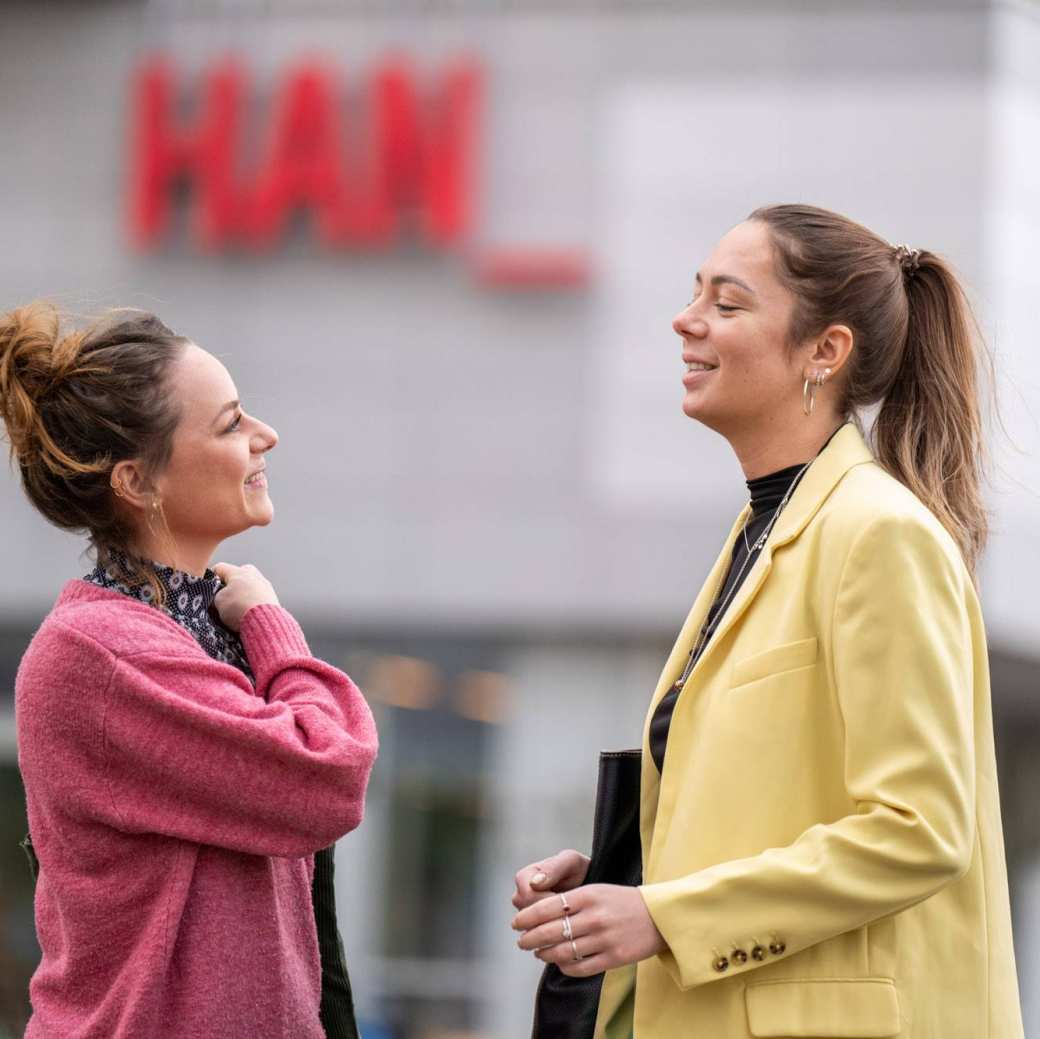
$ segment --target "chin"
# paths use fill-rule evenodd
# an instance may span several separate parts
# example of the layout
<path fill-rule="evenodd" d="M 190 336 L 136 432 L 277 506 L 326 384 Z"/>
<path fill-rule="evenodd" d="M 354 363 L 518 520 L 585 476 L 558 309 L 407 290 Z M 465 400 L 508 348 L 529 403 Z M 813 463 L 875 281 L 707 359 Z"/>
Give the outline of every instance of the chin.
<path fill-rule="evenodd" d="M 688 417 L 717 432 L 720 430 L 715 416 L 702 405 L 695 395 L 686 394 L 682 402 L 682 411 Z"/>
<path fill-rule="evenodd" d="M 704 410 L 696 394 L 685 393 L 681 405 L 682 411 L 688 417 L 700 421 L 705 421 L 703 416 Z"/>

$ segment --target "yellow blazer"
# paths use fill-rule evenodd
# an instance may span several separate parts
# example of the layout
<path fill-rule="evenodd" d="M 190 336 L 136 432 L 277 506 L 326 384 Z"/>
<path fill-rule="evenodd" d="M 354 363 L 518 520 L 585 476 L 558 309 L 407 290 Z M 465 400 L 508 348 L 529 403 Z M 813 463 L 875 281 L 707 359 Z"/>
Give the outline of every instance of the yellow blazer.
<path fill-rule="evenodd" d="M 750 509 L 741 512 L 678 637 L 656 689 L 644 729 L 641 806 L 644 883 L 640 890 L 668 950 L 636 966 L 607 972 L 600 999 L 596 1039 L 743 1039 L 751 1037 L 897 1037 L 901 1039 L 1022 1039 L 996 773 L 985 631 L 976 593 L 954 541 L 920 500 L 876 463 L 859 429 L 850 422 L 839 431 L 807 471 L 686 684 L 673 714 L 662 775 L 648 752 L 649 717 L 683 668 Z"/>

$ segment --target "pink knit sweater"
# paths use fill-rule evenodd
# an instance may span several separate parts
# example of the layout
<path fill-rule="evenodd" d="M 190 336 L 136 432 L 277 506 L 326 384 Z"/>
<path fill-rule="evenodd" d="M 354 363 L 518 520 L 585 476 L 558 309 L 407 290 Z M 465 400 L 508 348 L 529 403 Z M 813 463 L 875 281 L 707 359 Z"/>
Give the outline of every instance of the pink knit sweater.
<path fill-rule="evenodd" d="M 256 682 L 255 691 L 240 670 L 210 658 L 186 630 L 162 613 L 129 597 L 77 580 L 68 583 L 22 659 L 16 683 L 16 723 L 30 828 L 40 864 L 35 919 L 43 958 L 29 985 L 33 1011 L 26 1039 L 320 1039 L 320 963 L 311 898 L 313 853 L 358 826 L 378 742 L 372 716 L 360 692 L 348 676 L 312 656 L 296 621 L 280 606 L 256 606 L 245 614 L 240 633 Z"/>

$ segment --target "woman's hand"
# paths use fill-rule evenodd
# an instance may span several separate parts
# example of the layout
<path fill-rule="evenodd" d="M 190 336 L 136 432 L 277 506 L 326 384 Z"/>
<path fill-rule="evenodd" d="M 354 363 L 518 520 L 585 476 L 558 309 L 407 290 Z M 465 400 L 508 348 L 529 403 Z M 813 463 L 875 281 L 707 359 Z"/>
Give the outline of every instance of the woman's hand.
<path fill-rule="evenodd" d="M 238 566 L 225 563 L 216 563 L 212 569 L 226 586 L 215 595 L 214 604 L 224 625 L 234 631 L 238 632 L 245 613 L 254 606 L 266 604 L 280 605 L 273 587 L 254 565 Z"/>
<path fill-rule="evenodd" d="M 564 974 L 573 977 L 586 977 L 620 966 L 639 962 L 665 950 L 666 943 L 655 926 L 638 888 L 618 885 L 593 884 L 574 891 L 566 896 L 547 897 L 524 909 L 513 919 L 513 928 L 524 932 L 519 941 L 520 948 L 533 950 L 536 957 L 546 963 L 555 963 Z"/>
<path fill-rule="evenodd" d="M 574 850 L 564 850 L 549 858 L 524 867 L 515 876 L 516 890 L 511 903 L 518 909 L 524 909 L 549 895 L 574 889 L 584 882 L 589 867 L 589 858 Z"/>

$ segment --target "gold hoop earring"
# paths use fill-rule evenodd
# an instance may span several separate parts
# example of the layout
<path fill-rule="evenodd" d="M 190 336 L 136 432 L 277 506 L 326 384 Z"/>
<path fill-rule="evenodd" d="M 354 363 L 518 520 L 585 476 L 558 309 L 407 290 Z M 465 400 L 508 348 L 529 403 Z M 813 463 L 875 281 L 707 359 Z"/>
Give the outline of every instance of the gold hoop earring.
<path fill-rule="evenodd" d="M 803 412 L 807 417 L 811 415 L 815 406 L 816 386 L 810 387 L 810 380 L 807 376 L 803 383 Z"/>
<path fill-rule="evenodd" d="M 803 411 L 806 416 L 811 416 L 815 406 L 816 397 L 818 390 L 824 383 L 826 377 L 830 374 L 831 370 L 829 368 L 824 371 L 816 371 L 811 377 L 807 377 L 803 383 Z"/>

